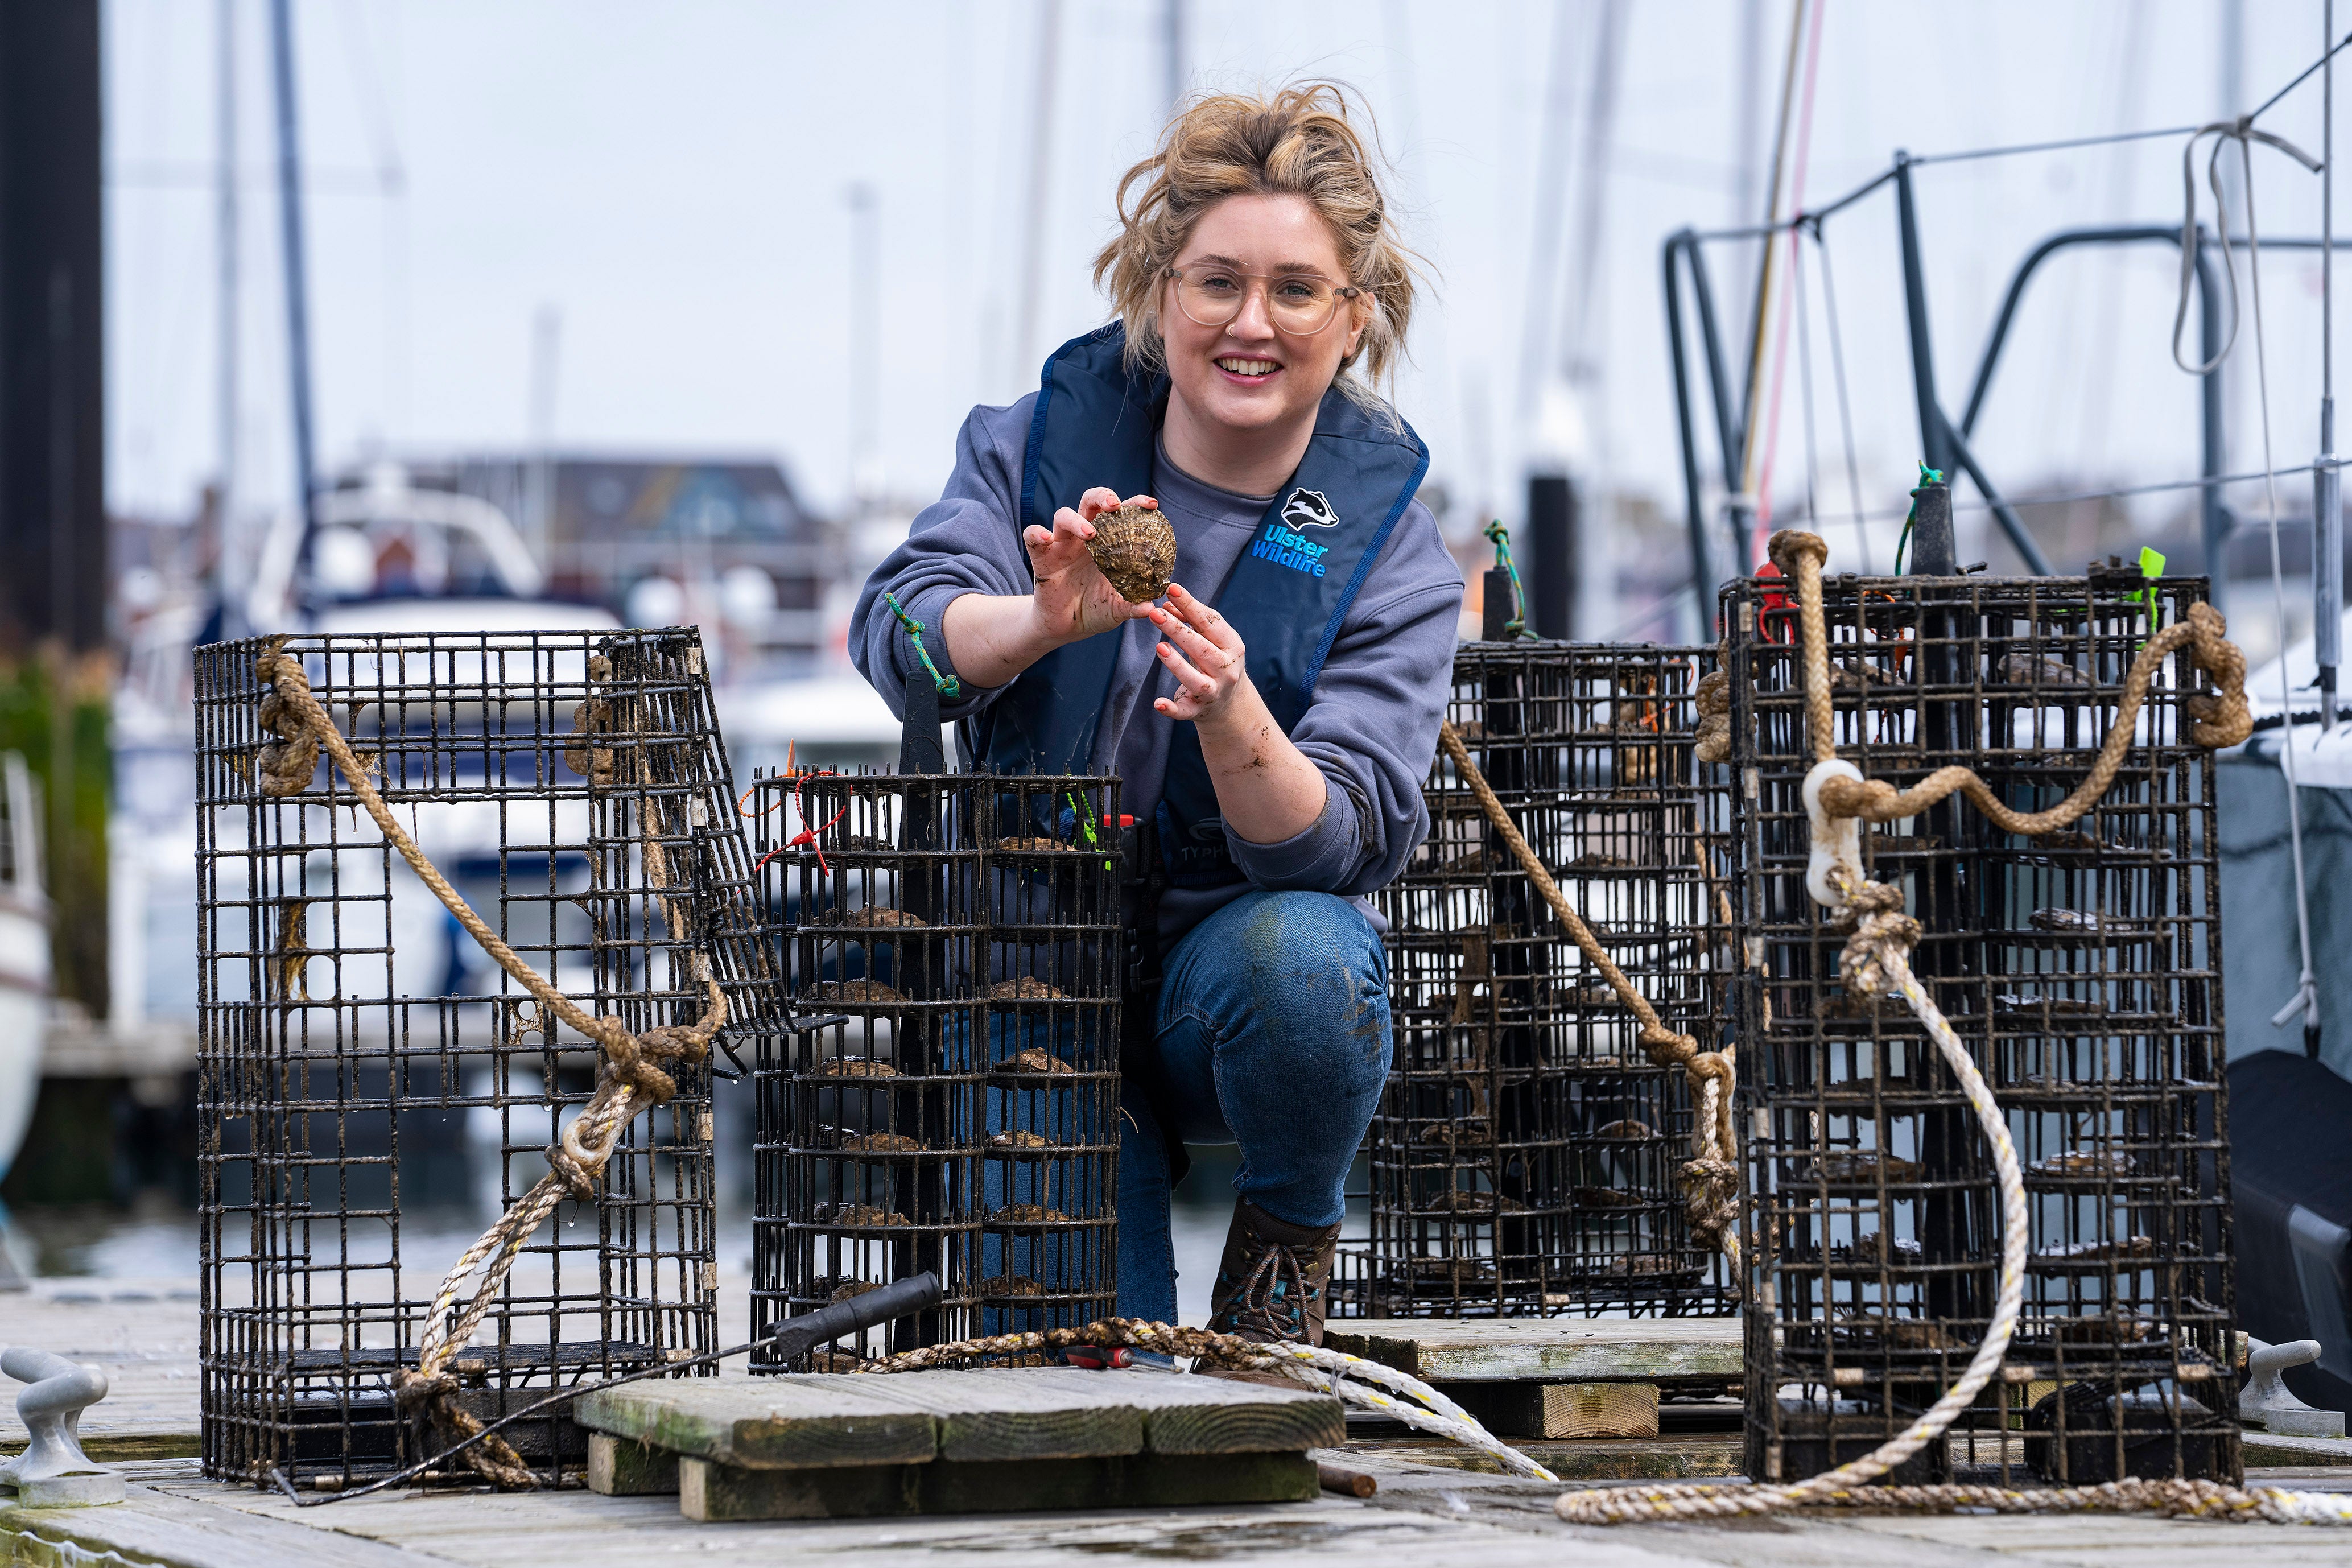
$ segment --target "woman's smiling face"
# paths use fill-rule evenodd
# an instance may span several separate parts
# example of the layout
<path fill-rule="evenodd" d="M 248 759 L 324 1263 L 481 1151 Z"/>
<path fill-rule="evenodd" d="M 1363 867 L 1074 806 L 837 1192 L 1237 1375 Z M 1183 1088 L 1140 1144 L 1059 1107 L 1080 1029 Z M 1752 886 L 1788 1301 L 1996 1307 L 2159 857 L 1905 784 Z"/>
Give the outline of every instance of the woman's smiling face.
<path fill-rule="evenodd" d="M 1331 289 L 1349 284 L 1332 233 L 1309 203 L 1300 195 L 1236 195 L 1219 202 L 1202 216 L 1173 266 L 1188 273 L 1208 266 L 1251 277 L 1244 302 L 1234 319 L 1222 327 L 1205 327 L 1189 318 L 1178 305 L 1175 279 L 1162 280 L 1158 319 L 1174 394 L 1200 425 L 1250 435 L 1308 420 L 1361 334 L 1363 304 L 1357 299 L 1343 299 L 1328 325 L 1310 335 L 1281 331 L 1271 319 L 1266 289 L 1255 281 L 1301 274 L 1318 276 Z"/>

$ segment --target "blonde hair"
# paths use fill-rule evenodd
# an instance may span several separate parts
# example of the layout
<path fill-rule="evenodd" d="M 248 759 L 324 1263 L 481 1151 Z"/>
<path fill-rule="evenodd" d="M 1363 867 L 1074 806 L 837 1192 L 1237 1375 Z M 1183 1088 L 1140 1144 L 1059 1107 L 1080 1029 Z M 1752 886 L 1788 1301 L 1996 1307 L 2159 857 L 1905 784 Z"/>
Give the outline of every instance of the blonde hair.
<path fill-rule="evenodd" d="M 1157 369 L 1165 363 L 1158 316 L 1164 278 L 1205 211 L 1228 196 L 1289 194 L 1307 200 L 1331 230 L 1349 282 L 1361 290 L 1365 327 L 1355 352 L 1343 361 L 1336 386 L 1358 403 L 1385 412 L 1385 404 L 1350 371 L 1360 360 L 1373 384 L 1388 381 L 1402 353 L 1413 307 L 1418 259 L 1401 244 L 1365 139 L 1350 120 L 1348 92 L 1337 83 L 1316 81 L 1285 87 L 1269 98 L 1235 94 L 1210 96 L 1190 105 L 1169 124 L 1155 153 L 1127 170 L 1117 191 L 1120 232 L 1098 252 L 1093 270 L 1126 328 L 1126 353 L 1131 364 Z"/>

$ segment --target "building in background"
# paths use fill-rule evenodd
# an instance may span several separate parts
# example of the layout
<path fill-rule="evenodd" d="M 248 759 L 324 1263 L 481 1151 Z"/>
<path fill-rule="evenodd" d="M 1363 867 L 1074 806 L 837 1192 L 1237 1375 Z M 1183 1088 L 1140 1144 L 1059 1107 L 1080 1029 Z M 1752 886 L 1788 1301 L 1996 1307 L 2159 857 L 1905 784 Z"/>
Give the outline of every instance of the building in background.
<path fill-rule="evenodd" d="M 484 500 L 514 520 L 545 572 L 548 595 L 605 605 L 631 625 L 699 624 L 717 643 L 732 679 L 776 679 L 814 674 L 826 661 L 828 591 L 845 565 L 835 529 L 803 502 L 777 462 L 764 458 L 551 458 L 470 455 L 411 464 L 411 482 L 420 489 L 442 489 Z"/>

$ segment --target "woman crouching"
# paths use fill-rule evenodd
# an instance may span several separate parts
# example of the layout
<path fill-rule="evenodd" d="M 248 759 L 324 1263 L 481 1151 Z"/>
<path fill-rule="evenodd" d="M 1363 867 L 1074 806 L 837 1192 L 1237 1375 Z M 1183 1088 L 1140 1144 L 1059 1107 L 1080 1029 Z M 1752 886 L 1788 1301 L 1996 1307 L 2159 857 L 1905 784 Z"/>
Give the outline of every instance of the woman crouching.
<path fill-rule="evenodd" d="M 1118 1283 L 1121 1314 L 1173 1322 L 1176 1307 L 1168 1199 L 1190 1142 L 1238 1144 L 1237 1205 L 1212 1297 L 1211 1327 L 1256 1341 L 1319 1341 L 1347 1173 L 1371 1119 L 1391 1056 L 1386 962 L 1366 897 L 1393 878 L 1428 828 L 1420 786 L 1435 749 L 1463 586 L 1430 512 L 1414 500 L 1428 460 L 1419 438 L 1372 390 L 1401 355 L 1413 301 L 1412 266 L 1341 91 L 1317 83 L 1261 98 L 1212 97 L 1185 110 L 1119 185 L 1120 232 L 1096 258 L 1118 319 L 1054 353 L 1036 394 L 968 416 L 951 480 L 863 589 L 850 638 L 856 665 L 897 709 L 909 679 L 929 679 L 881 601 L 886 591 L 943 636 L 943 667 L 965 690 L 945 708 L 972 763 L 1001 773 L 1115 773 L 1161 873 L 1125 912 L 1148 982 L 1129 997 L 1119 1160 Z M 1088 552 L 1097 526 L 1147 527 L 1153 509 L 1173 534 L 1173 570 L 1163 598 L 1125 599 Z M 1150 592 L 1151 539 L 1118 573 L 1130 591 Z"/>

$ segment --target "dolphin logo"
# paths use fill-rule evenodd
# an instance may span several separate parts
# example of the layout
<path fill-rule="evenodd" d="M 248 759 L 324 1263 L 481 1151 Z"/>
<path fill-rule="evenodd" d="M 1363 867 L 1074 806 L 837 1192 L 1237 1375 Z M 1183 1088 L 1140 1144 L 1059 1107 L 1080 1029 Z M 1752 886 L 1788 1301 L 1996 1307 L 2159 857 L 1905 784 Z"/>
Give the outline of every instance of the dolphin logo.
<path fill-rule="evenodd" d="M 1283 521 L 1295 526 L 1331 528 L 1339 525 L 1340 520 L 1325 496 L 1320 492 L 1301 488 L 1295 489 L 1280 513 Z"/>

